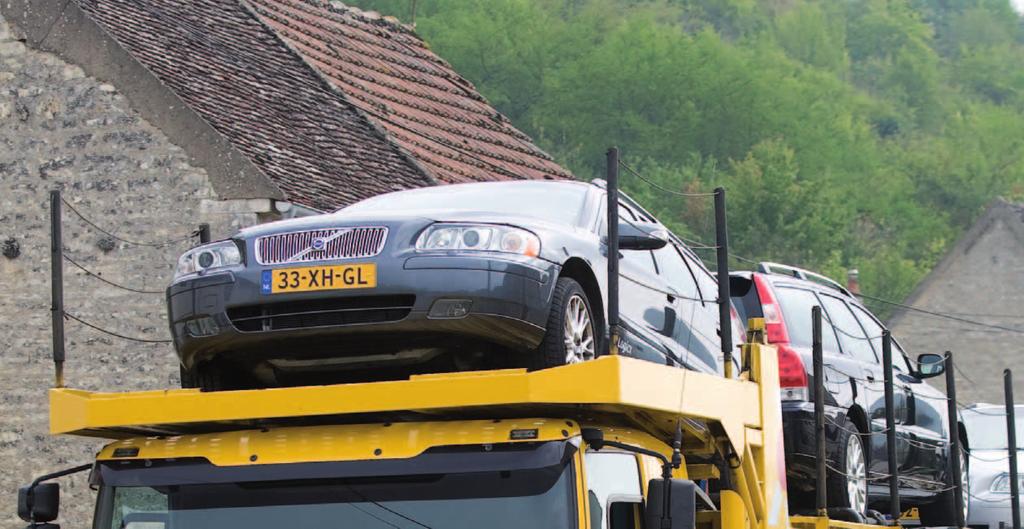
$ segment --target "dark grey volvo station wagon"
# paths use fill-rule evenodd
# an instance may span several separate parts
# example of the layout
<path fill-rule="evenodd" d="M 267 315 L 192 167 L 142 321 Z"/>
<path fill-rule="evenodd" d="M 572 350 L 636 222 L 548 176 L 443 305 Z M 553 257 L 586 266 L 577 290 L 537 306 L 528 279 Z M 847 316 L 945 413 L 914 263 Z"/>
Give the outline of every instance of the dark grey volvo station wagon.
<path fill-rule="evenodd" d="M 542 368 L 593 359 L 606 339 L 606 195 L 602 183 L 517 181 L 443 186 L 397 192 L 374 197 L 329 214 L 275 222 L 244 229 L 230 239 L 196 247 L 181 256 L 174 281 L 167 289 L 170 325 L 182 366 L 183 385 L 210 390 L 397 378 L 416 373 L 503 367 Z M 623 327 L 622 354 L 707 372 L 721 372 L 715 279 L 695 255 L 642 208 L 623 195 L 620 210 L 620 236 L 645 249 L 622 250 L 620 292 Z"/>

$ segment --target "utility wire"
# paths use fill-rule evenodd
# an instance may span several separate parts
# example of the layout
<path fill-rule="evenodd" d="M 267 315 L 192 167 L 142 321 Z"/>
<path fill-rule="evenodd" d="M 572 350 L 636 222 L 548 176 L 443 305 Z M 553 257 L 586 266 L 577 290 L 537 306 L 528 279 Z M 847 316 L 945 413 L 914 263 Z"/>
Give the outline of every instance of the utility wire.
<path fill-rule="evenodd" d="M 968 383 L 972 384 L 976 384 L 959 366 L 958 362 L 953 362 L 953 366 L 956 372 L 960 374 Z"/>
<path fill-rule="evenodd" d="M 910 311 L 937 317 L 944 318 L 969 324 L 1010 332 L 1024 334 L 1024 329 L 1020 329 L 985 323 L 956 316 L 950 314 L 937 312 L 924 309 L 874 296 L 863 294 L 857 294 L 857 296 L 885 304 L 902 308 Z"/>
<path fill-rule="evenodd" d="M 634 176 L 651 186 L 663 192 L 678 196 L 695 198 L 693 197 L 715 197 L 715 192 L 691 193 L 681 192 L 668 189 L 644 177 L 640 173 L 629 166 L 624 162 L 620 160 L 619 165 Z"/>
<path fill-rule="evenodd" d="M 165 292 L 161 290 L 143 290 L 125 286 L 109 280 L 96 273 L 91 271 L 73 259 L 65 253 L 62 253 L 64 259 L 82 271 L 89 276 L 93 277 L 111 286 L 128 291 L 141 294 L 162 294 Z"/>
<path fill-rule="evenodd" d="M 142 242 L 126 239 L 116 235 L 98 225 L 80 212 L 65 199 L 61 198 L 62 203 L 84 222 L 98 231 L 114 239 L 124 243 L 137 246 L 152 247 L 164 247 L 192 239 L 198 236 L 198 230 L 191 232 L 186 236 L 170 240 L 159 242 Z"/>
<path fill-rule="evenodd" d="M 83 320 L 80 318 L 66 311 L 62 314 L 67 318 L 71 319 L 83 325 L 91 328 L 99 332 L 122 339 L 142 343 L 171 343 L 171 340 L 164 340 L 146 339 L 128 336 L 111 331 L 108 330 Z"/>

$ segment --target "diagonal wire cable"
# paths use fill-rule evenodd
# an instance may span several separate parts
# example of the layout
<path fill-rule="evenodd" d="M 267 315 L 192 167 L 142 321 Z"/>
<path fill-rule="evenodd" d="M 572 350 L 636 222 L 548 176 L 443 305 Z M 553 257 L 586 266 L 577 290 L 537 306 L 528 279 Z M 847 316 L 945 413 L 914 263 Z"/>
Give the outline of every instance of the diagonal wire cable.
<path fill-rule="evenodd" d="M 114 239 L 124 243 L 136 246 L 153 247 L 163 247 L 190 240 L 198 236 L 198 230 L 191 232 L 186 236 L 161 242 L 141 242 L 123 238 L 103 228 L 91 220 L 80 212 L 65 199 L 61 198 L 62 203 L 84 222 L 96 230 Z"/>
<path fill-rule="evenodd" d="M 65 253 L 62 253 L 64 259 L 82 271 L 86 274 L 107 284 L 114 287 L 128 291 L 141 294 L 162 294 L 165 292 L 161 290 L 148 290 L 138 289 L 122 285 L 109 280 L 88 269 L 73 259 Z"/>
<path fill-rule="evenodd" d="M 85 326 L 107 335 L 130 341 L 142 343 L 171 343 L 173 340 L 159 339 L 146 339 L 128 336 L 112 331 L 106 329 L 94 324 L 88 322 L 66 311 L 62 314 L 67 318 L 71 319 Z"/>
<path fill-rule="evenodd" d="M 676 191 L 668 189 L 646 178 L 639 173 L 624 162 L 620 160 L 619 165 L 634 176 L 651 186 L 663 192 L 678 196 L 695 198 L 700 197 L 714 197 L 716 193 L 712 192 L 689 193 Z"/>

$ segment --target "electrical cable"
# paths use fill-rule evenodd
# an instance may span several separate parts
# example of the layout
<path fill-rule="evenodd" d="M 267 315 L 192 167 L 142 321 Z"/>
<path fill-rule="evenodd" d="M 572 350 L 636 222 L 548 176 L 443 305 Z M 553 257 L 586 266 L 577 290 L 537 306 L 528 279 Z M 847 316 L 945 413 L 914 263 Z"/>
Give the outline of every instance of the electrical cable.
<path fill-rule="evenodd" d="M 198 230 L 191 232 L 186 236 L 161 242 L 142 242 L 126 239 L 116 235 L 98 225 L 80 212 L 65 199 L 61 198 L 62 203 L 84 222 L 98 231 L 114 239 L 124 243 L 136 246 L 151 247 L 163 247 L 168 246 L 192 239 L 200 235 Z"/>
<path fill-rule="evenodd" d="M 122 339 L 142 343 L 171 343 L 173 340 L 166 340 L 146 339 L 128 336 L 111 331 L 108 330 L 83 320 L 80 318 L 64 310 L 63 315 L 67 318 L 71 319 L 83 325 L 105 334 Z"/>
<path fill-rule="evenodd" d="M 953 362 L 953 366 L 955 371 L 961 375 L 969 384 L 975 385 L 976 383 L 960 368 L 958 363 Z"/>
<path fill-rule="evenodd" d="M 935 317 L 943 318 L 973 325 L 985 327 L 1003 331 L 1024 334 L 1024 329 L 1013 328 L 999 325 L 989 324 L 944 313 L 932 311 L 897 302 L 892 301 L 882 298 L 861 293 L 856 295 L 862 298 L 867 299 L 897 307 L 907 310 Z"/>
<path fill-rule="evenodd" d="M 629 166 L 624 162 L 620 160 L 619 165 L 637 178 L 651 186 L 663 192 L 678 196 L 694 198 L 697 197 L 715 197 L 715 192 L 693 193 L 689 193 L 674 191 L 659 185 L 641 175 L 641 174 Z"/>
<path fill-rule="evenodd" d="M 91 271 L 73 259 L 65 253 L 62 252 L 64 259 L 81 270 L 86 274 L 95 278 L 111 286 L 128 291 L 141 294 L 164 294 L 164 290 L 158 290 L 154 291 L 138 289 L 119 284 L 104 278 L 97 273 Z"/>

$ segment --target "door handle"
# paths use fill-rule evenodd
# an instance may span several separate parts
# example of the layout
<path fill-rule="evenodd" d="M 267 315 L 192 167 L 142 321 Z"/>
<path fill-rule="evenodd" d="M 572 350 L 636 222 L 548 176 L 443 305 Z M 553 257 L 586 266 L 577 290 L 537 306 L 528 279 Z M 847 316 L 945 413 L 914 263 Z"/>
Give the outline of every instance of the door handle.
<path fill-rule="evenodd" d="M 675 303 L 676 299 L 676 298 L 674 295 L 670 294 L 666 294 L 666 299 L 669 304 Z"/>
<path fill-rule="evenodd" d="M 870 382 L 875 382 L 875 377 L 874 373 L 868 372 L 867 371 L 865 378 Z"/>

